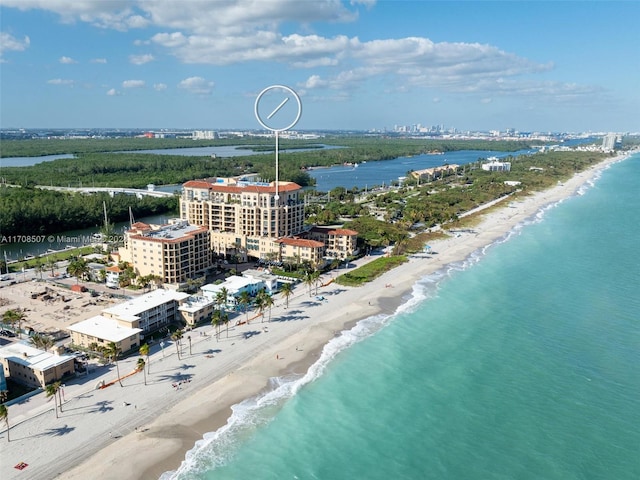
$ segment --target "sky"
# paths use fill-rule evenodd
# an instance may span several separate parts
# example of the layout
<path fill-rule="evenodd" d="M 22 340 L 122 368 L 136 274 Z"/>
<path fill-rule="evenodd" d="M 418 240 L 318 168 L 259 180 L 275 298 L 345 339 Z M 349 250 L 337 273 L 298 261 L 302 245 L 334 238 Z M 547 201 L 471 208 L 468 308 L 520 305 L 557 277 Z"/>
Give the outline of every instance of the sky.
<path fill-rule="evenodd" d="M 279 0 L 0 0 L 0 128 L 261 129 L 254 112 L 255 97 L 269 85 L 286 85 L 301 98 L 302 112 L 295 130 L 391 130 L 396 125 L 443 126 L 461 131 L 514 129 L 525 132 L 640 132 L 640 1 L 533 1 Z"/>

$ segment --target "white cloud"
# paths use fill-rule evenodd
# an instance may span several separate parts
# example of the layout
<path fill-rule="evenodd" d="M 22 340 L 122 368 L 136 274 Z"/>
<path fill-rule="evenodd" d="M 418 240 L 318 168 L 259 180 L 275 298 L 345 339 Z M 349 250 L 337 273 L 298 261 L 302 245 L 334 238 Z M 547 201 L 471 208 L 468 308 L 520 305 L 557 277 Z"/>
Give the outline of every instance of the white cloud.
<path fill-rule="evenodd" d="M 96 58 L 94 59 L 90 59 L 91 63 L 102 64 L 107 64 L 107 60 L 104 58 Z"/>
<path fill-rule="evenodd" d="M 114 88 L 111 88 L 105 93 L 109 96 L 118 96 L 122 94 Z"/>
<path fill-rule="evenodd" d="M 153 45 L 165 49 L 183 63 L 196 64 L 224 65 L 253 62 L 280 62 L 292 68 L 309 70 L 308 79 L 299 85 L 308 90 L 328 90 L 343 96 L 373 81 L 384 81 L 404 92 L 420 89 L 434 89 L 441 93 L 477 94 L 481 99 L 507 95 L 540 95 L 568 100 L 587 95 L 597 89 L 589 86 L 535 81 L 529 76 L 553 70 L 553 64 L 534 61 L 486 44 L 458 42 L 435 42 L 423 36 L 362 41 L 358 38 L 341 35 L 326 37 L 312 33 L 313 24 L 355 21 L 361 9 L 371 8 L 376 0 L 225 0 L 204 0 L 180 2 L 128 0 L 2 0 L 3 6 L 25 10 L 37 8 L 54 12 L 65 22 L 85 22 L 98 27 L 118 30 L 141 29 L 154 26 L 151 36 L 134 41 L 135 45 Z M 199 77 L 193 77 L 180 83 L 180 89 L 210 94 L 214 84 Z M 152 54 L 130 56 L 130 62 L 139 65 L 155 60 Z M 291 25 L 298 25 L 297 33 L 291 33 Z M 281 28 L 286 25 L 287 33 Z"/>
<path fill-rule="evenodd" d="M 148 26 L 150 22 L 144 8 L 140 9 L 134 4 L 139 3 L 128 0 L 2 0 L 3 6 L 17 8 L 21 10 L 41 9 L 57 13 L 63 23 L 73 23 L 77 21 L 85 22 L 100 28 L 106 28 L 124 31 L 133 28 L 142 28 Z"/>
<path fill-rule="evenodd" d="M 125 89 L 134 88 L 141 88 L 145 87 L 146 84 L 144 80 L 126 80 L 122 82 L 122 88 L 127 88 Z"/>
<path fill-rule="evenodd" d="M 153 85 L 154 90 L 159 91 L 163 91 L 167 89 L 167 85 L 163 83 L 158 83 Z"/>
<path fill-rule="evenodd" d="M 203 95 L 207 95 L 211 94 L 214 86 L 214 82 L 205 80 L 204 78 L 197 76 L 182 80 L 177 87 L 183 89 L 191 93 Z"/>
<path fill-rule="evenodd" d="M 154 56 L 151 54 L 143 54 L 139 55 L 130 55 L 129 58 L 130 63 L 137 65 L 140 65 L 148 63 L 154 60 Z"/>
<path fill-rule="evenodd" d="M 51 79 L 47 81 L 47 84 L 56 85 L 67 85 L 72 86 L 76 83 L 75 82 L 74 80 L 57 78 L 55 79 Z"/>
<path fill-rule="evenodd" d="M 78 62 L 70 57 L 64 56 L 63 56 L 59 59 L 59 63 L 64 64 L 73 64 L 78 63 Z"/>
<path fill-rule="evenodd" d="M 23 51 L 27 49 L 30 45 L 30 39 L 28 36 L 24 36 L 22 40 L 19 39 L 6 32 L 0 32 L 0 62 L 2 62 L 2 57 L 5 51 Z"/>

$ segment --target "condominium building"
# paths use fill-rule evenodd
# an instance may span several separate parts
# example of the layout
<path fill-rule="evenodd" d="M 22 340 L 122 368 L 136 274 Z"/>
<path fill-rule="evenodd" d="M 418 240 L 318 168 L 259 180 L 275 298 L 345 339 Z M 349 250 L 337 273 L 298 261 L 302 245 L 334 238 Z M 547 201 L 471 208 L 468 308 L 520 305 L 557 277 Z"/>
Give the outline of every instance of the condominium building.
<path fill-rule="evenodd" d="M 121 261 L 129 262 L 139 276 L 155 275 L 159 277 L 163 283 L 172 284 L 180 284 L 202 273 L 211 266 L 211 256 L 209 230 L 204 226 L 190 225 L 185 221 L 176 221 L 169 224 L 160 226 L 150 225 L 140 222 L 134 223 L 124 236 L 124 247 L 119 249 L 119 256 Z"/>
<path fill-rule="evenodd" d="M 221 255 L 242 253 L 257 258 L 266 258 L 270 255 L 279 255 L 279 245 L 275 240 L 284 237 L 296 235 L 303 231 L 304 223 L 304 203 L 302 195 L 302 187 L 292 182 L 259 182 L 254 175 L 234 178 L 218 178 L 189 181 L 184 184 L 180 205 L 180 219 L 194 225 L 202 226 L 209 230 L 212 251 Z"/>
<path fill-rule="evenodd" d="M 481 165 L 482 170 L 494 172 L 509 172 L 511 168 L 511 162 L 502 162 L 495 160 L 493 160 L 488 162 Z"/>

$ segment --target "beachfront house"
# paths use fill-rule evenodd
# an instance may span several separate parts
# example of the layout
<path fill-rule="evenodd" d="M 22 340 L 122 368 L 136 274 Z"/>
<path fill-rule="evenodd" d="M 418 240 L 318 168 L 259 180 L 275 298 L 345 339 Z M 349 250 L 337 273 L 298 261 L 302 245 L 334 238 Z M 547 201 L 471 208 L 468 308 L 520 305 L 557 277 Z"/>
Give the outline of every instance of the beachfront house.
<path fill-rule="evenodd" d="M 117 265 L 113 265 L 105 268 L 106 274 L 106 279 L 105 277 L 107 287 L 115 289 L 119 288 L 120 284 L 120 277 L 123 272 Z"/>
<path fill-rule="evenodd" d="M 0 348 L 0 360 L 6 378 L 29 387 L 44 388 L 48 384 L 55 382 L 75 373 L 74 355 L 61 354 L 56 347 L 51 352 L 38 349 L 31 345 L 26 341 L 11 343 Z"/>

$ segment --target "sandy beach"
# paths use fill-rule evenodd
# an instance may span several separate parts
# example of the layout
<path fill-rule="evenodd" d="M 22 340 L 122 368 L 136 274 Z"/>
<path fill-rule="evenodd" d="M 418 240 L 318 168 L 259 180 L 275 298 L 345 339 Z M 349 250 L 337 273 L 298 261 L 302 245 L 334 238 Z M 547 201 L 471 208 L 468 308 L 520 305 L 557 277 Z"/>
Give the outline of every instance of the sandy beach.
<path fill-rule="evenodd" d="M 92 478 L 125 480 L 159 478 L 164 472 L 176 470 L 197 441 L 226 424 L 233 405 L 270 389 L 270 378 L 293 374 L 303 375 L 317 360 L 327 342 L 362 319 L 381 313 L 391 314 L 410 297 L 413 285 L 421 278 L 467 258 L 471 254 L 503 237 L 545 207 L 571 196 L 610 164 L 623 159 L 627 155 L 610 158 L 549 190 L 504 201 L 484 215 L 473 229 L 430 243 L 433 254 L 412 256 L 408 262 L 364 286 L 355 288 L 343 287 L 330 281 L 343 271 L 323 275 L 324 286 L 310 292 L 306 285 L 297 285 L 286 309 L 284 298 L 277 294 L 275 307 L 246 324 L 223 329 L 217 340 L 211 326 L 200 327 L 188 333 L 190 342 L 183 339 L 180 356 L 173 342 L 153 345 L 148 374 L 136 373 L 105 389 L 96 389 L 97 382 L 105 378 L 109 381 L 116 379 L 115 365 L 97 367 L 88 374 L 65 386 L 62 410 L 56 419 L 52 401 L 41 394 L 19 404 L 9 406 L 10 442 L 4 424 L 0 425 L 0 476 L 4 479 L 83 479 Z M 11 297 L 16 303 L 29 302 L 25 290 L 30 284 L 14 285 Z M 118 361 L 121 374 L 133 372 L 138 356 Z M 356 265 L 373 260 L 374 256 L 357 260 Z M 21 471 L 13 467 L 22 462 L 29 465 Z"/>

